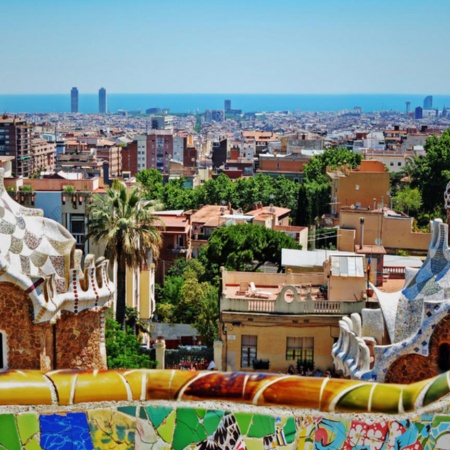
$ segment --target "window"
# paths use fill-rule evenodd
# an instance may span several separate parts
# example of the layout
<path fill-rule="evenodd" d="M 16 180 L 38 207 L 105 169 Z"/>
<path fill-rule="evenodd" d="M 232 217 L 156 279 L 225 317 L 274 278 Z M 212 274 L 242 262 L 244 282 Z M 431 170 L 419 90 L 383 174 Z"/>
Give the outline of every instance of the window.
<path fill-rule="evenodd" d="M 255 360 L 257 356 L 257 336 L 249 335 L 242 335 L 241 340 L 241 367 L 246 368 L 253 367 L 253 360 Z"/>
<path fill-rule="evenodd" d="M 301 365 L 313 367 L 314 365 L 314 337 L 287 337 L 286 352 L 286 360 L 291 360 L 298 361 Z"/>

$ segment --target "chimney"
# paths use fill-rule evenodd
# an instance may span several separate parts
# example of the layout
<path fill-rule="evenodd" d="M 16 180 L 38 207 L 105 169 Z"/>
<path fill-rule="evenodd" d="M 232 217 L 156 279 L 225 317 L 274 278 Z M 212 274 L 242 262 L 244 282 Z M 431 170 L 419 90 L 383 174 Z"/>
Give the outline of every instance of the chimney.
<path fill-rule="evenodd" d="M 373 198 L 373 209 L 376 210 L 377 208 L 377 202 L 376 198 Z"/>
<path fill-rule="evenodd" d="M 364 235 L 364 223 L 365 219 L 362 217 L 360 217 L 360 251 L 363 247 Z"/>

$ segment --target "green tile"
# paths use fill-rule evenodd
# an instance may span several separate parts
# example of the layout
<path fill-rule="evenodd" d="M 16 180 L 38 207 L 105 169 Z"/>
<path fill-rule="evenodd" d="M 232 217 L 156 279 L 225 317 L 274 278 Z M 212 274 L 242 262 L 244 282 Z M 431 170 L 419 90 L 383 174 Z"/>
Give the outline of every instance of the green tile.
<path fill-rule="evenodd" d="M 242 435 L 247 435 L 248 431 L 250 425 L 252 420 L 253 414 L 245 413 L 235 413 L 234 416 L 236 419 L 240 429 Z"/>
<path fill-rule="evenodd" d="M 21 446 L 16 425 L 15 418 L 13 414 L 4 414 L 0 416 L 0 446 L 2 446 L 9 450 L 21 450 Z"/>
<path fill-rule="evenodd" d="M 202 408 L 199 408 L 195 410 L 198 417 L 202 419 L 204 418 L 206 413 L 206 409 Z"/>
<path fill-rule="evenodd" d="M 42 448 L 38 443 L 37 441 L 33 440 L 32 440 L 28 442 L 24 447 L 25 450 L 42 450 Z"/>
<path fill-rule="evenodd" d="M 149 417 L 145 408 L 141 406 L 139 409 L 139 418 L 145 420 L 149 421 Z"/>
<path fill-rule="evenodd" d="M 199 426 L 199 419 L 194 409 L 188 408 L 178 408 L 176 416 L 176 425 L 172 445 L 175 450 L 179 450 L 183 449 L 188 445 L 195 441 L 194 435 L 203 434 L 206 438 L 206 433 L 199 430 L 203 428 Z"/>
<path fill-rule="evenodd" d="M 221 420 L 224 415 L 224 411 L 214 410 L 210 410 L 208 411 L 207 411 L 205 416 L 203 420 L 204 429 L 205 429 L 207 435 L 210 436 L 215 432 Z"/>
<path fill-rule="evenodd" d="M 172 412 L 173 408 L 167 407 L 159 407 L 148 406 L 146 409 L 149 418 L 155 428 L 158 428 L 162 423 L 169 415 Z"/>
<path fill-rule="evenodd" d="M 165 418 L 163 423 L 157 429 L 158 432 L 162 439 L 169 444 L 173 442 L 172 441 L 174 433 L 175 426 L 176 412 L 175 410 L 171 410 L 171 411 L 167 417 Z"/>
<path fill-rule="evenodd" d="M 135 406 L 126 406 L 122 407 L 118 407 L 117 410 L 125 414 L 129 415 L 133 417 L 136 417 L 136 413 L 137 407 Z"/>
<path fill-rule="evenodd" d="M 286 422 L 286 423 L 283 428 L 284 434 L 286 441 L 287 444 L 293 443 L 295 438 L 296 432 L 296 428 L 295 421 L 293 417 L 289 417 Z"/>
<path fill-rule="evenodd" d="M 275 433 L 275 418 L 270 416 L 254 414 L 251 426 L 248 433 L 248 437 L 252 437 L 261 438 L 267 435 Z"/>
<path fill-rule="evenodd" d="M 16 417 L 17 423 L 20 439 L 22 444 L 25 444 L 28 440 L 39 432 L 39 427 L 38 416 L 33 413 L 29 413 L 25 414 L 21 414 Z"/>

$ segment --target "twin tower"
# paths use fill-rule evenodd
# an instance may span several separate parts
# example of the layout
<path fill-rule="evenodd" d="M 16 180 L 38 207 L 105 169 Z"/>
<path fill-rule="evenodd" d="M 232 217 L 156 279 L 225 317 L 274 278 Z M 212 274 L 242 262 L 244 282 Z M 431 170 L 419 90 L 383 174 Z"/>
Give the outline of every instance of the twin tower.
<path fill-rule="evenodd" d="M 107 112 L 107 98 L 106 89 L 102 87 L 99 89 L 98 96 L 98 106 L 99 104 L 98 110 L 101 115 Z M 79 113 L 79 92 L 77 87 L 73 87 L 71 90 L 71 113 Z"/>

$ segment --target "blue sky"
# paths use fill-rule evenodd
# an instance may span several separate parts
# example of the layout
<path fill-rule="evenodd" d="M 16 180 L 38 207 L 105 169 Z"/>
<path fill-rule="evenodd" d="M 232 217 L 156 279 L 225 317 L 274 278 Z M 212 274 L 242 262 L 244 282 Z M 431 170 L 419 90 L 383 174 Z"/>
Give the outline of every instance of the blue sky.
<path fill-rule="evenodd" d="M 78 86 L 80 93 L 95 93 L 102 85 L 111 93 L 430 93 L 449 94 L 450 0 L 136 0 L 14 0 L 1 5 L 3 43 L 0 55 L 0 94 L 35 93 L 67 93 L 72 86 Z"/>

